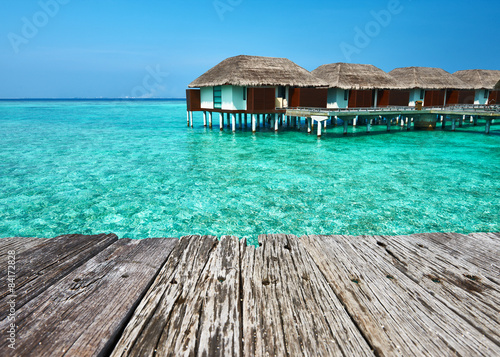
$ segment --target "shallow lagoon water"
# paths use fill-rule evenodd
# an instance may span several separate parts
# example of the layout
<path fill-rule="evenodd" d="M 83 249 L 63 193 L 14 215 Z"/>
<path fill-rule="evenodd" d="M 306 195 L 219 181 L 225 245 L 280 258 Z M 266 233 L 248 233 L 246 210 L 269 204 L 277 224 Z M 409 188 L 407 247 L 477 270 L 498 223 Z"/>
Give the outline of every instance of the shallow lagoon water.
<path fill-rule="evenodd" d="M 484 135 L 484 126 L 474 127 L 468 124 L 454 132 L 437 130 L 433 132 L 406 131 L 396 128 L 387 134 L 385 126 L 373 126 L 371 134 L 365 134 L 365 127 L 349 128 L 349 135 L 343 137 L 341 128 L 328 128 L 321 140 L 302 131 L 284 129 L 277 134 L 265 128 L 253 135 L 250 131 L 220 132 L 216 120 L 213 131 L 203 127 L 200 113 L 195 113 L 195 128 L 186 128 L 186 103 L 181 101 L 149 102 L 103 101 L 13 101 L 0 103 L 0 237 L 17 236 L 49 237 L 69 233 L 91 234 L 109 232 L 128 238 L 175 237 L 191 234 L 234 235 L 247 238 L 255 244 L 258 234 L 274 233 L 309 234 L 407 234 L 423 232 L 452 232 L 500 231 L 500 134 L 498 126 L 492 126 L 492 135 Z"/>

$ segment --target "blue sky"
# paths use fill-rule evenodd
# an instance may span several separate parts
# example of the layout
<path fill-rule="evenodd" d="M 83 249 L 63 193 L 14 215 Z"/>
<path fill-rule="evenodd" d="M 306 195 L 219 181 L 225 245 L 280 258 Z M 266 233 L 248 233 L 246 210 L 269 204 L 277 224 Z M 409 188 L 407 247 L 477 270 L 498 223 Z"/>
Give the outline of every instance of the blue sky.
<path fill-rule="evenodd" d="M 413 66 L 440 67 L 448 71 L 479 68 L 500 70 L 500 48 L 498 40 L 500 1 L 390 0 L 326 1 L 200 0 L 0 0 L 0 98 L 25 98 L 122 97 L 133 96 L 156 97 L 184 97 L 188 83 L 227 57 L 241 54 L 286 57 L 310 71 L 323 64 L 337 62 L 369 63 L 388 71 L 396 67 Z"/>

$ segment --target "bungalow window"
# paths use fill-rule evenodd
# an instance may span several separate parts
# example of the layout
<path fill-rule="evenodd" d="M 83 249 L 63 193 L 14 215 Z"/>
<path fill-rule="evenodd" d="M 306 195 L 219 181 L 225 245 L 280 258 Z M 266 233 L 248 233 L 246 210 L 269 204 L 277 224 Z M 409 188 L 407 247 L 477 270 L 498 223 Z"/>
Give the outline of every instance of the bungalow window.
<path fill-rule="evenodd" d="M 489 92 L 490 91 L 486 90 L 484 92 L 484 97 L 486 100 L 489 96 Z"/>
<path fill-rule="evenodd" d="M 420 93 L 420 100 L 423 100 L 424 98 L 425 91 L 423 90 L 421 90 Z"/>
<path fill-rule="evenodd" d="M 347 101 L 348 99 L 348 95 L 349 91 L 348 90 L 344 90 L 344 101 Z"/>
<path fill-rule="evenodd" d="M 213 88 L 213 97 L 214 109 L 221 109 L 222 105 L 222 96 L 221 94 L 222 90 L 221 86 L 217 86 Z"/>

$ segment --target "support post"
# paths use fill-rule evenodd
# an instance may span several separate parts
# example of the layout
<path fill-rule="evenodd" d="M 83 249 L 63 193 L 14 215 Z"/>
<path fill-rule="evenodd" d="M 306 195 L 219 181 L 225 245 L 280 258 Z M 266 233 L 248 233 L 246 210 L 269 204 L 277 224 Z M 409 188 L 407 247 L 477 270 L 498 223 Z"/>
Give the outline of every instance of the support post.
<path fill-rule="evenodd" d="M 244 116 L 244 125 L 246 129 L 247 127 L 247 113 L 245 113 Z"/>
<path fill-rule="evenodd" d="M 391 128 L 391 126 L 392 118 L 388 119 L 386 119 L 387 125 L 387 131 L 390 132 Z"/>
<path fill-rule="evenodd" d="M 489 134 L 490 132 L 490 127 L 492 119 L 488 118 L 486 119 L 485 134 Z"/>
<path fill-rule="evenodd" d="M 462 115 L 464 116 L 459 120 L 459 127 L 463 127 L 463 123 L 465 120 L 466 115 Z"/>
<path fill-rule="evenodd" d="M 312 130 L 311 125 L 311 118 L 309 117 L 307 117 L 307 132 L 310 133 L 311 133 Z"/>
<path fill-rule="evenodd" d="M 321 122 L 318 121 L 317 124 L 317 137 L 321 137 L 321 131 L 322 127 Z"/>
<path fill-rule="evenodd" d="M 189 113 L 191 112 L 187 111 L 187 127 L 191 126 L 190 125 L 190 117 Z"/>
<path fill-rule="evenodd" d="M 203 124 L 205 128 L 207 125 L 207 115 L 206 111 L 203 111 Z"/>
<path fill-rule="evenodd" d="M 355 116 L 354 120 L 353 118 L 353 127 L 356 127 L 357 125 L 358 116 Z"/>
<path fill-rule="evenodd" d="M 236 130 L 236 114 L 232 113 L 231 115 L 232 123 L 232 132 L 235 132 Z"/>
<path fill-rule="evenodd" d="M 220 129 L 222 132 L 224 125 L 224 119 L 223 114 L 221 111 L 219 114 L 219 123 Z"/>
<path fill-rule="evenodd" d="M 278 130 L 280 120 L 277 118 L 278 114 L 273 114 L 274 118 L 274 129 L 276 133 Z"/>
<path fill-rule="evenodd" d="M 368 119 L 367 123 L 366 132 L 369 133 L 370 133 L 371 129 L 372 119 Z"/>
<path fill-rule="evenodd" d="M 209 112 L 209 128 L 212 129 L 213 119 L 213 113 L 211 112 Z"/>
<path fill-rule="evenodd" d="M 343 135 L 347 135 L 348 121 L 345 117 L 343 120 Z"/>
<path fill-rule="evenodd" d="M 256 114 L 252 114 L 251 119 L 252 132 L 255 133 L 256 131 L 256 124 L 257 116 Z"/>
<path fill-rule="evenodd" d="M 297 123 L 297 129 L 299 129 L 300 131 L 301 125 L 301 117 L 299 116 L 300 117 L 296 117 Z"/>
<path fill-rule="evenodd" d="M 471 116 L 472 119 L 473 117 L 473 126 L 477 126 L 477 116 Z"/>
<path fill-rule="evenodd" d="M 455 131 L 455 124 L 456 120 L 455 117 L 452 117 L 452 123 L 451 130 L 454 131 Z"/>
<path fill-rule="evenodd" d="M 193 113 L 191 110 L 190 115 L 190 126 L 193 127 L 194 126 L 193 121 Z"/>

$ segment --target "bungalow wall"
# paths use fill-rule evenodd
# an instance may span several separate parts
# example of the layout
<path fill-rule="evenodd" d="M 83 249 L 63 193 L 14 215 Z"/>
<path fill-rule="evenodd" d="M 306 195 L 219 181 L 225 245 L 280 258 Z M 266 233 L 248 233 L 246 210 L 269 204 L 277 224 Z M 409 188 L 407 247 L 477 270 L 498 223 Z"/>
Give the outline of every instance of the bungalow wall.
<path fill-rule="evenodd" d="M 428 107 L 431 106 L 442 106 L 446 103 L 444 103 L 445 99 L 445 90 L 426 90 L 425 93 L 424 102 L 424 106 Z"/>
<path fill-rule="evenodd" d="M 491 91 L 489 95 L 488 102 L 489 104 L 500 105 L 500 91 Z"/>
<path fill-rule="evenodd" d="M 410 90 L 378 90 L 378 100 L 377 107 L 398 106 L 408 106 L 410 101 Z"/>
<path fill-rule="evenodd" d="M 327 94 L 327 108 L 347 108 L 348 104 L 349 94 L 349 90 L 346 90 L 338 88 L 329 88 Z"/>
<path fill-rule="evenodd" d="M 448 90 L 447 93 L 446 105 L 467 104 L 474 104 L 475 92 L 474 90 Z"/>
<path fill-rule="evenodd" d="M 475 95 L 474 104 L 479 104 L 481 105 L 488 104 L 489 96 L 490 92 L 486 89 L 475 90 Z"/>
<path fill-rule="evenodd" d="M 275 111 L 276 107 L 276 89 L 273 87 L 266 88 L 264 87 L 250 87 L 247 91 L 247 111 L 250 113 L 271 113 Z"/>
<path fill-rule="evenodd" d="M 236 86 L 232 86 L 222 86 L 221 92 L 222 98 L 221 97 L 222 105 L 221 109 L 226 110 L 247 110 L 247 104 L 246 95 L 247 95 L 245 87 Z"/>
<path fill-rule="evenodd" d="M 201 104 L 201 108 L 206 109 L 214 109 L 214 88 L 212 87 L 202 87 L 200 90 Z"/>
<path fill-rule="evenodd" d="M 200 91 L 199 89 L 187 89 L 186 92 L 187 110 L 190 111 L 199 111 L 201 110 Z"/>
<path fill-rule="evenodd" d="M 328 95 L 328 89 L 324 88 L 290 88 L 289 92 L 290 100 L 290 107 L 304 107 L 325 108 L 327 107 Z"/>
<path fill-rule="evenodd" d="M 351 90 L 349 94 L 348 107 L 352 108 L 373 107 L 374 99 L 374 94 L 372 90 Z"/>

